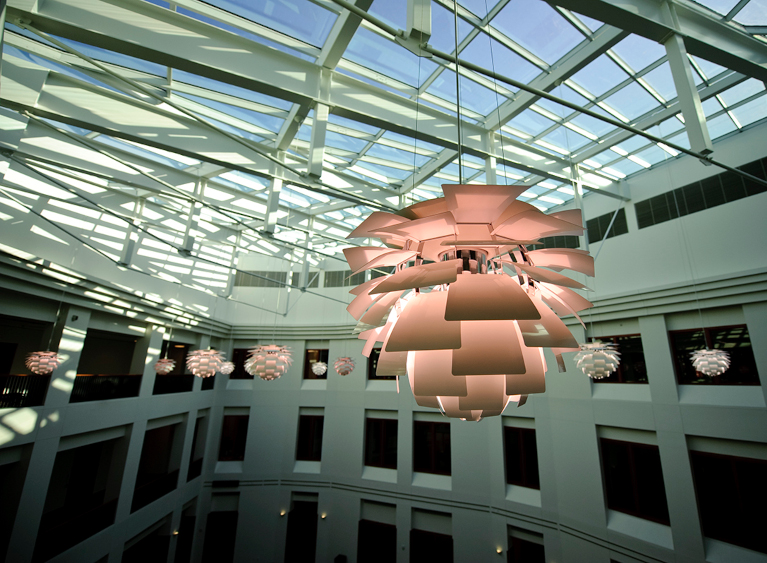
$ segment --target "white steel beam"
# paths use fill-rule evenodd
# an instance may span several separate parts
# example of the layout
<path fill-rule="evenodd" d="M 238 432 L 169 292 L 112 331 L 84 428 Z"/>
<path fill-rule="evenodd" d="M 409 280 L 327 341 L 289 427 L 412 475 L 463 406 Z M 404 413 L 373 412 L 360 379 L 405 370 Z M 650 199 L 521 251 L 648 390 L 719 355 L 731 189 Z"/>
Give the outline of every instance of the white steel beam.
<path fill-rule="evenodd" d="M 711 14 L 691 3 L 675 2 L 677 22 L 669 21 L 665 0 L 545 0 L 550 4 L 568 9 L 663 44 L 672 33 L 678 33 L 683 37 L 689 53 L 763 81 L 767 81 L 767 49 L 764 44 L 735 26 L 718 20 Z"/>

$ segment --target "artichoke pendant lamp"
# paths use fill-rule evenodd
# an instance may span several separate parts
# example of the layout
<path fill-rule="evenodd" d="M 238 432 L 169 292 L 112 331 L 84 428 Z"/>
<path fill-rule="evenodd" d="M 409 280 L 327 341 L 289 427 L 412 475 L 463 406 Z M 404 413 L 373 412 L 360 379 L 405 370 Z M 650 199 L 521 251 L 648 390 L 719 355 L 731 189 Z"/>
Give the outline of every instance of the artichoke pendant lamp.
<path fill-rule="evenodd" d="M 209 349 L 207 350 L 198 350 L 190 352 L 187 357 L 187 368 L 196 376 L 204 378 L 214 376 L 217 371 L 220 371 L 224 359 L 222 353 L 217 350 Z"/>
<path fill-rule="evenodd" d="M 33 373 L 37 375 L 47 375 L 53 372 L 60 364 L 60 360 L 56 352 L 46 351 L 39 351 L 28 354 L 25 363 L 26 367 Z"/>
<path fill-rule="evenodd" d="M 334 364 L 334 368 L 339 375 L 344 376 L 351 374 L 355 368 L 355 364 L 354 360 L 350 357 L 340 357 L 335 360 Z"/>
<path fill-rule="evenodd" d="M 444 197 L 417 203 L 396 213 L 374 212 L 347 238 L 378 238 L 383 245 L 351 248 L 343 250 L 353 274 L 373 268 L 394 266 L 395 273 L 370 280 L 351 290 L 355 297 L 347 309 L 359 322 L 360 338 L 366 341 L 362 354 L 368 357 L 377 342 L 382 344 L 376 375 L 407 376 L 418 405 L 437 408 L 449 417 L 473 420 L 500 414 L 510 402 L 523 405 L 529 394 L 544 392 L 546 366 L 542 348 L 551 348 L 560 361 L 562 351 L 580 351 L 580 347 L 559 316 L 575 315 L 593 304 L 574 291 L 585 286 L 558 272 L 567 269 L 594 276 L 594 261 L 587 251 L 561 248 L 527 250 L 542 237 L 583 234 L 581 210 L 570 210 L 546 215 L 534 206 L 516 199 L 528 187 L 496 185 L 442 185 Z"/>
<path fill-rule="evenodd" d="M 176 364 L 175 360 L 166 357 L 159 360 L 155 363 L 154 368 L 157 374 L 163 375 L 167 375 L 174 369 Z"/>
<path fill-rule="evenodd" d="M 287 370 L 292 363 L 292 355 L 289 347 L 273 344 L 261 345 L 251 348 L 244 366 L 246 370 L 250 375 L 257 376 L 264 380 L 270 381 L 281 377 Z"/>
<path fill-rule="evenodd" d="M 580 350 L 575 356 L 576 366 L 592 379 L 603 379 L 610 376 L 618 367 L 620 362 L 619 353 L 615 344 L 602 342 L 598 340 L 593 342 L 582 344 L 580 346 Z"/>
<path fill-rule="evenodd" d="M 219 372 L 224 375 L 229 375 L 233 372 L 235 368 L 235 364 L 230 361 L 226 361 L 221 364 L 219 371 Z"/>
<path fill-rule="evenodd" d="M 314 374 L 319 376 L 324 375 L 327 371 L 327 363 L 319 361 L 315 362 L 311 365 L 311 369 Z"/>
<path fill-rule="evenodd" d="M 701 349 L 690 353 L 692 363 L 695 370 L 709 377 L 714 377 L 723 374 L 730 366 L 730 360 L 729 353 L 723 350 L 717 349 Z"/>

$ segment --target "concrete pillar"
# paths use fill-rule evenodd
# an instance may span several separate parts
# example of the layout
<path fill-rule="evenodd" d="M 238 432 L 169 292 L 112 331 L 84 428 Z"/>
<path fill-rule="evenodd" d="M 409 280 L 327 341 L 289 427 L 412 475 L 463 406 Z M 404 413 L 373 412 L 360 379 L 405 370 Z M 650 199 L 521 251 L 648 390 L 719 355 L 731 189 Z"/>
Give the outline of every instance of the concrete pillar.
<path fill-rule="evenodd" d="M 145 335 L 136 341 L 130 372 L 132 374 L 142 373 L 142 378 L 139 396 L 143 398 L 148 397 L 152 395 L 156 374 L 154 369 L 154 365 L 160 357 L 165 328 L 154 325 L 147 325 Z"/>
<path fill-rule="evenodd" d="M 70 399 L 90 318 L 90 310 L 72 306 L 68 306 L 62 309 L 61 337 L 54 333 L 54 343 L 58 337 L 58 344 L 51 347 L 57 350 L 61 364 L 52 374 L 50 385 L 45 404 L 46 407 L 61 407 L 68 404 Z"/>

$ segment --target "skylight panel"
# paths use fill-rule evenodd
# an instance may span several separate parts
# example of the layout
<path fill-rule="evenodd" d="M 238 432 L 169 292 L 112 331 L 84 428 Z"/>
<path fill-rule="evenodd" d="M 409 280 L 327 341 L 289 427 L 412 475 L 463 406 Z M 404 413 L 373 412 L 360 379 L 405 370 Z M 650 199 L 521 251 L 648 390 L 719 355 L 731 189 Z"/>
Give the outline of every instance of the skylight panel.
<path fill-rule="evenodd" d="M 618 65 L 605 55 L 602 55 L 575 74 L 570 80 L 584 88 L 591 94 L 595 96 L 600 96 L 625 80 L 629 76 Z"/>
<path fill-rule="evenodd" d="M 496 108 L 496 103 L 505 100 L 505 96 L 499 96 L 491 90 L 461 75 L 460 79 L 461 99 L 462 106 L 481 115 L 485 116 Z M 426 91 L 452 103 L 456 104 L 456 88 L 455 73 L 450 70 L 444 70 L 433 82 Z"/>
<path fill-rule="evenodd" d="M 217 178 L 225 180 L 233 184 L 239 190 L 248 192 L 253 191 L 260 191 L 267 187 L 267 181 L 259 177 L 248 175 L 238 171 L 229 171 L 219 175 Z"/>
<path fill-rule="evenodd" d="M 636 72 L 640 71 L 659 59 L 666 55 L 665 48 L 661 44 L 637 35 L 631 34 L 616 45 L 611 50 L 616 54 Z"/>
<path fill-rule="evenodd" d="M 358 153 L 369 143 L 367 141 L 346 135 L 339 134 L 332 131 L 327 131 L 326 136 L 326 146 L 345 150 L 354 153 Z M 303 136 L 307 135 L 302 131 Z"/>
<path fill-rule="evenodd" d="M 550 65 L 557 61 L 584 40 L 583 35 L 572 25 L 542 0 L 519 0 L 508 4 L 491 20 L 491 25 L 521 46 Z"/>
<path fill-rule="evenodd" d="M 717 117 L 707 121 L 707 126 L 710 138 L 712 139 L 716 139 L 738 129 L 738 127 L 728 113 L 723 113 Z"/>
<path fill-rule="evenodd" d="M 708 80 L 718 75 L 727 70 L 726 68 L 716 64 L 704 59 L 699 58 L 695 56 L 690 55 L 691 58 L 697 66 L 703 73 L 703 78 Z"/>
<path fill-rule="evenodd" d="M 551 127 L 555 123 L 530 109 L 526 109 L 508 122 L 509 126 L 517 129 L 532 136 L 536 136 Z"/>
<path fill-rule="evenodd" d="M 765 89 L 764 85 L 761 81 L 751 78 L 722 92 L 719 96 L 725 103 L 728 106 L 733 105 L 759 92 L 763 92 Z"/>
<path fill-rule="evenodd" d="M 563 154 L 567 154 L 580 148 L 589 143 L 590 139 L 573 131 L 568 128 L 563 127 L 559 127 L 542 138 L 541 140 L 562 150 Z"/>
<path fill-rule="evenodd" d="M 703 110 L 705 116 L 708 117 L 719 112 L 724 109 L 715 96 L 701 102 L 701 106 Z"/>
<path fill-rule="evenodd" d="M 611 169 L 615 170 L 624 175 L 627 176 L 636 172 L 645 169 L 642 165 L 627 159 L 623 159 L 611 165 Z"/>
<path fill-rule="evenodd" d="M 432 1 L 432 31 L 439 30 L 433 34 L 429 41 L 432 46 L 437 49 L 444 52 L 451 53 L 455 52 L 455 36 L 454 17 L 452 11 L 445 8 L 435 1 Z M 464 40 L 473 27 L 470 23 L 459 17 L 458 22 L 458 30 L 459 44 Z M 402 2 L 402 8 L 401 13 L 406 15 L 406 2 Z M 378 3 L 389 2 L 386 0 L 376 0 L 374 6 Z M 406 25 L 396 26 L 404 30 Z"/>
<path fill-rule="evenodd" d="M 256 103 L 273 107 L 288 111 L 292 108 L 292 102 L 260 93 L 249 89 L 243 88 L 202 76 L 194 74 L 178 69 L 173 69 L 173 81 L 186 83 L 195 86 L 216 92 Z"/>
<path fill-rule="evenodd" d="M 750 124 L 767 117 L 767 96 L 763 95 L 758 98 L 731 110 L 732 113 L 738 121 L 740 125 L 744 127 Z"/>
<path fill-rule="evenodd" d="M 658 101 L 636 82 L 632 82 L 603 101 L 632 121 L 643 115 L 659 105 Z"/>
<path fill-rule="evenodd" d="M 284 122 L 284 119 L 271 115 L 265 114 L 242 108 L 232 105 L 189 94 L 177 94 L 178 97 L 190 100 L 206 107 L 222 113 L 219 120 L 225 120 L 229 117 L 233 118 L 254 126 L 260 129 L 252 132 L 262 135 L 268 132 L 274 134 L 279 132 Z M 244 124 L 233 122 L 228 124 L 232 126 L 242 128 Z"/>
<path fill-rule="evenodd" d="M 767 3 L 763 0 L 751 0 L 746 6 L 735 15 L 734 20 L 738 23 L 744 25 L 749 25 L 762 26 L 767 25 Z"/>
<path fill-rule="evenodd" d="M 419 57 L 388 39 L 364 27 L 360 27 L 344 53 L 344 58 L 362 65 L 381 74 L 395 79 L 410 86 L 420 85 L 433 73 L 437 66 L 433 61 Z"/>
<path fill-rule="evenodd" d="M 483 32 L 477 35 L 466 48 L 461 51 L 459 58 L 484 67 L 495 67 L 503 74 L 521 82 L 529 82 L 541 73 L 541 69 Z M 502 87 L 515 91 L 513 87 L 503 84 Z"/>
<path fill-rule="evenodd" d="M 336 19 L 336 14 L 308 0 L 289 0 L 254 2 L 247 0 L 209 0 L 205 3 L 210 4 L 290 36 L 317 47 L 322 47 L 325 42 Z"/>
<path fill-rule="evenodd" d="M 723 16 L 729 13 L 730 10 L 737 4 L 739 0 L 694 0 L 699 4 L 704 6 L 709 9 L 718 13 Z"/>

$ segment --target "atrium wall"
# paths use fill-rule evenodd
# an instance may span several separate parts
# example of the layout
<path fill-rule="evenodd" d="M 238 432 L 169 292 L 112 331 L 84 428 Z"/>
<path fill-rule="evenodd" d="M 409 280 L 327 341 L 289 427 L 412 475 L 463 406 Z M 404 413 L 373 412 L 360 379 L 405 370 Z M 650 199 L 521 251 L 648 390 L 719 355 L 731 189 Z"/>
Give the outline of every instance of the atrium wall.
<path fill-rule="evenodd" d="M 399 563 L 409 561 L 410 531 L 423 510 L 449 515 L 455 561 L 499 561 L 498 547 L 506 557 L 510 531 L 541 535 L 548 562 L 765 561 L 767 556 L 702 536 L 688 451 L 693 449 L 767 460 L 767 253 L 765 249 L 767 192 L 639 230 L 631 201 L 625 205 L 629 232 L 591 246 L 592 254 L 598 252 L 593 311 L 584 313 L 585 330 L 574 318 L 565 319 L 577 338 L 640 333 L 648 372 L 648 385 L 595 384 L 576 368 L 569 354 L 566 373 L 557 373 L 553 356 L 548 355 L 547 392 L 500 416 L 475 423 L 450 420 L 452 471 L 449 477 L 412 472 L 414 420 L 440 420 L 439 415 L 415 405 L 407 381 L 369 381 L 361 342 L 350 335 L 354 324 L 342 304 L 308 292 L 270 288 L 234 288 L 231 299 L 216 298 L 117 267 L 85 249 L 31 233 L 31 225 L 44 223 L 31 217 L 4 227 L 4 244 L 60 264 L 87 279 L 64 288 L 43 273 L 47 265 L 2 257 L 2 315 L 48 323 L 67 357 L 54 376 L 44 406 L 0 411 L 0 461 L 4 464 L 29 458 L 10 541 L 7 561 L 30 561 L 37 536 L 56 454 L 76 444 L 125 437 L 127 447 L 114 524 L 58 556 L 54 561 L 120 561 L 126 548 L 156 529 L 170 537 L 169 562 L 179 545 L 182 513 L 191 509 L 196 514 L 191 561 L 202 561 L 207 517 L 211 510 L 238 509 L 234 561 L 283 561 L 288 518 L 281 516 L 298 494 L 316 494 L 319 514 L 315 561 L 331 561 L 341 553 L 356 561 L 357 525 L 368 503 L 394 505 Z M 225 351 L 276 341 L 293 349 L 294 364 L 285 376 L 276 381 L 234 380 L 218 375 L 212 390 L 204 391 L 198 378 L 191 392 L 153 396 L 154 369 L 163 338 L 205 348 L 209 343 Z M 760 386 L 697 386 L 677 384 L 667 331 L 699 328 L 701 315 L 706 326 L 747 325 L 761 382 Z M 600 437 L 659 446 L 670 521 L 669 527 L 606 508 L 599 444 Z M 138 397 L 72 404 L 69 400 L 83 339 L 90 328 L 136 335 L 142 379 Z M 145 430 L 165 424 L 180 424 L 176 447 L 181 447 L 178 488 L 131 513 Z M 535 428 L 540 473 L 540 491 L 504 483 L 503 426 Z M 647 198 L 720 170 L 683 158 L 625 181 L 626 195 Z M 398 419 L 398 470 L 378 471 L 363 464 L 364 418 L 379 416 Z M 303 412 L 319 413 L 325 416 L 321 463 L 296 462 L 298 416 Z M 717 143 L 717 157 L 736 166 L 764 156 L 764 125 Z M 350 355 L 358 367 L 344 378 L 330 368 L 327 380 L 302 380 L 305 349 L 327 347 L 330 359 Z M 249 414 L 244 461 L 218 461 L 223 416 Z M 195 421 L 202 415 L 207 419 L 202 475 L 187 482 Z M 166 309 L 173 300 L 200 313 L 166 335 L 163 321 L 180 318 Z M 613 211 L 619 200 L 590 196 L 585 199 L 586 219 Z M 285 271 L 288 262 L 246 256 L 240 269 Z M 348 303 L 348 288 L 319 288 L 313 292 Z M 344 269 L 343 263 L 327 262 L 328 269 Z M 435 530 L 447 521 L 435 516 Z"/>

